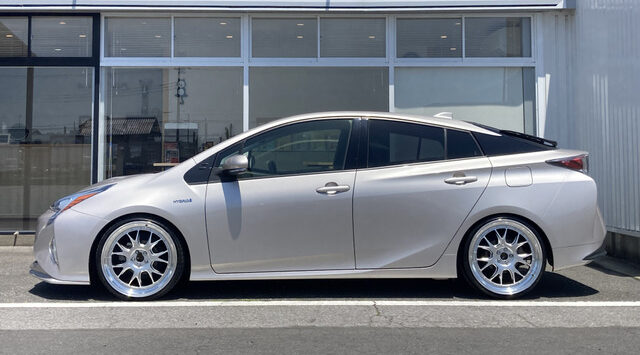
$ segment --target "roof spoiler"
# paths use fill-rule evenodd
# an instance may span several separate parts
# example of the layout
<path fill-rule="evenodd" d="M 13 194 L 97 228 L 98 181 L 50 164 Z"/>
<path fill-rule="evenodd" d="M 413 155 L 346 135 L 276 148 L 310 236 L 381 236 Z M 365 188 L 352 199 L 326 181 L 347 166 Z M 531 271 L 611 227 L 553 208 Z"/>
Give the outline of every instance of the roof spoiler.
<path fill-rule="evenodd" d="M 499 130 L 499 132 L 506 135 L 515 136 L 521 138 L 541 144 L 553 147 L 557 147 L 557 141 L 547 139 L 527 134 L 519 132 L 507 130 Z"/>
<path fill-rule="evenodd" d="M 520 132 L 508 130 L 503 130 L 493 127 L 478 123 L 475 122 L 465 121 L 466 122 L 488 130 L 497 133 L 505 135 L 513 136 L 531 141 L 540 144 L 552 147 L 557 147 L 557 141 L 551 140 Z"/>

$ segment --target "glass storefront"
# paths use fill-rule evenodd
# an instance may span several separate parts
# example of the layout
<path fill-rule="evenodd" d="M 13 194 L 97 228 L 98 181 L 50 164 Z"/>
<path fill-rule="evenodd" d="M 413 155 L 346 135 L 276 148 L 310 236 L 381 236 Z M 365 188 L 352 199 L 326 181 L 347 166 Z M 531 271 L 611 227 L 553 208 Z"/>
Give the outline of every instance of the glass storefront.
<path fill-rule="evenodd" d="M 160 171 L 185 160 L 202 151 L 243 131 L 242 116 L 242 93 L 243 81 L 242 68 L 230 67 L 212 68 L 104 68 L 104 76 L 106 80 L 104 129 L 105 141 L 105 178 L 116 176 Z"/>
<path fill-rule="evenodd" d="M 440 112 L 452 112 L 457 120 L 472 121 L 509 130 L 530 133 L 534 133 L 534 74 L 532 69 L 526 68 L 495 67 L 455 68 L 411 68 L 396 68 L 395 99 L 396 112 L 426 115 L 434 115 Z"/>
<path fill-rule="evenodd" d="M 91 141 L 93 78 L 93 68 L 38 68 L 0 68 L 0 75 L 13 90 L 3 90 L 0 94 L 0 105 L 3 109 L 0 118 L 0 193 L 0 230 L 14 229 L 35 230 L 35 219 L 55 200 L 90 184 L 91 170 Z M 88 133 L 83 127 L 89 127 Z"/>
<path fill-rule="evenodd" d="M 214 14 L 105 15 L 100 29 L 99 15 L 53 14 L 0 16 L 0 78 L 6 89 L 0 93 L 0 201 L 0 231 L 35 229 L 35 218 L 53 201 L 88 184 L 108 177 L 163 171 L 239 133 L 281 117 L 310 112 L 345 110 L 391 111 L 430 115 L 449 110 L 456 119 L 474 121 L 506 129 L 536 133 L 536 79 L 531 16 L 454 15 L 432 16 L 389 14 L 335 16 L 306 14 L 274 15 Z"/>
<path fill-rule="evenodd" d="M 249 125 L 252 128 L 275 119 L 292 115 L 313 112 L 344 110 L 355 110 L 388 111 L 388 68 L 367 67 L 295 67 L 258 67 L 251 68 L 249 73 L 250 119 Z"/>

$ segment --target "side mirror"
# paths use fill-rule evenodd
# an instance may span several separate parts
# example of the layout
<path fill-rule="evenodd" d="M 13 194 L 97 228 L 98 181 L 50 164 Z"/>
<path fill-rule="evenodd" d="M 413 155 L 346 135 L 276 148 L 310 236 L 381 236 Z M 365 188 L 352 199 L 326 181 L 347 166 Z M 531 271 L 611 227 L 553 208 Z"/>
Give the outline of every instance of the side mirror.
<path fill-rule="evenodd" d="M 243 173 L 247 171 L 249 165 L 248 158 L 243 155 L 236 154 L 232 156 L 225 160 L 221 167 L 221 171 L 220 173 L 234 176 Z"/>

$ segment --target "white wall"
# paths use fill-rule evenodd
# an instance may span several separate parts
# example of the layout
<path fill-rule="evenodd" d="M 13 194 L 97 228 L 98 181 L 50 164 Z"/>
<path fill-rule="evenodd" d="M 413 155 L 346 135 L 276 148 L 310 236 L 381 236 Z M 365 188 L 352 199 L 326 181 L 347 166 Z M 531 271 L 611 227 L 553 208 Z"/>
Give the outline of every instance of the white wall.
<path fill-rule="evenodd" d="M 560 146 L 588 150 L 590 154 L 590 175 L 597 181 L 599 188 L 599 201 L 609 230 L 640 232 L 640 24 L 640 0 L 580 0 L 574 13 L 550 13 L 542 15 L 544 73 L 548 79 L 545 137 L 560 140 Z"/>

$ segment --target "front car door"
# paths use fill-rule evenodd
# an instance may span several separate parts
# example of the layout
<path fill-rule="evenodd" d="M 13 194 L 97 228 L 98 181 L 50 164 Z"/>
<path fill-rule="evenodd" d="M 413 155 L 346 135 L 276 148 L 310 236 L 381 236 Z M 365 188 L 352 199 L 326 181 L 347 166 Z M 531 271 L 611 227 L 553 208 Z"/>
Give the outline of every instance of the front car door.
<path fill-rule="evenodd" d="M 438 260 L 462 223 L 487 186 L 491 172 L 491 163 L 482 154 L 471 134 L 467 132 L 420 124 L 382 120 L 369 120 L 367 168 L 358 170 L 354 195 L 354 233 L 356 252 L 356 265 L 357 269 L 424 267 L 432 265 Z"/>
<path fill-rule="evenodd" d="M 221 166 L 225 159 L 234 154 L 245 154 L 250 162 L 248 171 L 236 177 L 212 176 L 207 188 L 206 205 L 206 222 L 213 270 L 219 273 L 301 271 L 340 269 L 355 269 L 352 221 L 352 200 L 355 172 L 350 163 L 355 145 L 354 135 L 357 119 L 323 119 L 285 125 L 258 134 L 219 153 L 213 166 Z"/>

